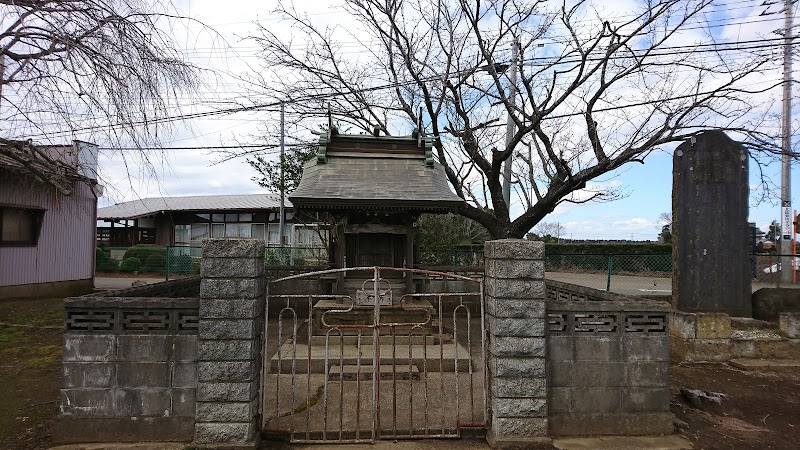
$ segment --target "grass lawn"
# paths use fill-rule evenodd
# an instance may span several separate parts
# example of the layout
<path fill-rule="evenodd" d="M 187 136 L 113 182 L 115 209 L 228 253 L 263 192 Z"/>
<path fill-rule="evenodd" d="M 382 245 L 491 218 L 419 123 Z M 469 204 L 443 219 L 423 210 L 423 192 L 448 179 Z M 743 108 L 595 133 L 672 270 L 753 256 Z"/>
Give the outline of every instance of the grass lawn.
<path fill-rule="evenodd" d="M 33 449 L 48 448 L 51 443 L 51 430 L 53 418 L 58 414 L 59 392 L 61 377 L 62 331 L 64 310 L 62 298 L 0 300 L 0 449 Z"/>

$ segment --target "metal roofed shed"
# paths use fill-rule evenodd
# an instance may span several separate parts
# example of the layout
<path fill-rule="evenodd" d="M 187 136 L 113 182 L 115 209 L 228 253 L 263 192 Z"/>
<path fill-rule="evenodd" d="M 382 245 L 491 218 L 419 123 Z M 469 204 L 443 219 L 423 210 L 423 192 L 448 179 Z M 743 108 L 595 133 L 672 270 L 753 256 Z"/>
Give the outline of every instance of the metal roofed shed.
<path fill-rule="evenodd" d="M 284 227 L 284 243 L 280 242 L 279 200 L 272 194 L 252 194 L 248 195 L 220 195 L 144 198 L 98 209 L 98 220 L 108 222 L 108 226 L 97 226 L 97 244 L 115 247 L 126 247 L 139 244 L 154 244 L 164 246 L 200 247 L 205 238 L 246 238 L 263 239 L 271 246 L 294 245 L 299 240 L 305 245 L 312 245 L 304 241 L 311 232 L 305 228 L 311 227 L 293 222 L 293 212 L 286 212 L 287 222 Z"/>
<path fill-rule="evenodd" d="M 279 202 L 272 194 L 253 194 L 249 195 L 224 195 L 202 196 L 168 197 L 146 198 L 119 203 L 112 206 L 98 208 L 98 219 L 104 220 L 119 219 L 132 219 L 149 216 L 162 212 L 171 211 L 242 210 L 265 209 L 279 209 Z"/>

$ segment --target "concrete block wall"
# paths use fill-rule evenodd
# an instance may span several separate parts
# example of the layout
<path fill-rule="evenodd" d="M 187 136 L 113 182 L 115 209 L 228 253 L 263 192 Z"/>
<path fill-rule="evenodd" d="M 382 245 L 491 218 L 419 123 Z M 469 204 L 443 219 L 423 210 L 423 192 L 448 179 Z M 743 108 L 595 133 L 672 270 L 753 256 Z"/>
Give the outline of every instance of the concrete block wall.
<path fill-rule="evenodd" d="M 236 446 L 255 447 L 257 443 L 258 390 L 260 374 L 260 352 L 264 322 L 263 316 L 266 287 L 264 272 L 264 241 L 258 240 L 211 239 L 204 242 L 201 273 L 198 344 L 198 381 L 194 443 L 215 446 Z"/>
<path fill-rule="evenodd" d="M 54 424 L 54 441 L 60 443 L 83 442 L 133 442 L 146 440 L 189 441 L 193 435 L 196 398 L 198 299 L 184 298 L 173 299 L 153 298 L 80 297 L 65 300 L 65 322 L 60 413 Z"/>
<path fill-rule="evenodd" d="M 511 239 L 485 242 L 485 294 L 487 337 L 489 393 L 489 428 L 486 439 L 494 446 L 549 439 L 547 396 L 548 385 L 545 370 L 545 323 L 544 243 L 540 242 Z"/>
<path fill-rule="evenodd" d="M 604 301 L 562 301 L 547 299 L 548 322 L 547 352 L 548 400 L 550 435 L 557 436 L 598 435 L 647 435 L 668 434 L 672 432 L 672 416 L 669 409 L 669 342 L 667 328 L 669 305 L 644 299 Z M 557 290 L 575 289 L 561 283 Z M 548 281 L 548 290 L 552 292 L 554 287 Z"/>

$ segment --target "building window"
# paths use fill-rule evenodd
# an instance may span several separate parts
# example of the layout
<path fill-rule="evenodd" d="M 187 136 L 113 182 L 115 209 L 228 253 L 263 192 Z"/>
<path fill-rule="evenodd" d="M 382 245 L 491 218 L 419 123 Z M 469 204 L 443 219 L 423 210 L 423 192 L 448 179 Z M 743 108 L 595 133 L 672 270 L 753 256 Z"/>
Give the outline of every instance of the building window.
<path fill-rule="evenodd" d="M 216 239 L 219 238 L 224 238 L 225 236 L 225 224 L 223 223 L 214 223 L 211 227 L 211 237 Z"/>
<path fill-rule="evenodd" d="M 211 225 L 211 237 L 216 238 L 254 238 L 263 239 L 264 233 L 264 224 L 258 224 L 229 222 L 227 223 L 215 223 Z"/>
<path fill-rule="evenodd" d="M 190 246 L 190 225 L 180 224 L 175 226 L 175 246 Z"/>
<path fill-rule="evenodd" d="M 190 245 L 193 247 L 202 247 L 202 240 L 210 238 L 209 229 L 209 224 L 201 223 L 196 223 L 191 225 L 191 240 Z"/>
<path fill-rule="evenodd" d="M 248 212 L 226 213 L 195 213 L 192 225 L 175 225 L 175 239 L 176 245 L 188 245 L 194 247 L 202 247 L 202 240 L 212 238 L 216 239 L 225 238 L 241 238 L 267 240 L 269 233 L 273 233 L 276 240 L 272 245 L 277 245 L 277 224 L 270 225 L 263 223 L 271 213 L 256 213 Z M 285 242 L 291 242 L 291 224 L 286 224 Z M 202 223 L 209 219 L 210 223 Z"/>
<path fill-rule="evenodd" d="M 265 238 L 265 224 L 259 223 L 255 224 L 252 224 L 251 230 L 251 234 L 253 239 L 257 239 L 264 240 Z"/>
<path fill-rule="evenodd" d="M 320 228 L 318 225 L 294 225 L 295 239 L 295 246 L 300 247 L 307 247 L 322 248 L 326 247 L 328 240 L 328 230 Z"/>
<path fill-rule="evenodd" d="M 279 223 L 269 223 L 268 226 L 268 241 L 267 239 L 268 246 L 281 246 L 280 239 L 279 235 L 280 229 Z M 292 224 L 284 224 L 284 228 L 283 245 L 288 246 L 291 242 L 291 236 Z"/>
<path fill-rule="evenodd" d="M 38 209 L 10 207 L 0 206 L 0 245 L 9 246 L 35 246 L 37 243 L 45 210 Z"/>

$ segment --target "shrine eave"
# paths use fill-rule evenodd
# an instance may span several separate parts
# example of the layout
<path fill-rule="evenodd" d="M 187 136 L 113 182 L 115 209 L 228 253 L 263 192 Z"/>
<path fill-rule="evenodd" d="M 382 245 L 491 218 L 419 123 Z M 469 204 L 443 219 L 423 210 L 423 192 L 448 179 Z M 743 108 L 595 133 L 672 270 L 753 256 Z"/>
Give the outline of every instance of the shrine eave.
<path fill-rule="evenodd" d="M 434 201 L 428 202 L 398 201 L 383 199 L 370 200 L 364 199 L 323 199 L 317 198 L 313 199 L 299 198 L 295 197 L 292 199 L 294 207 L 300 210 L 327 211 L 361 211 L 439 213 L 456 212 L 463 206 L 463 201 Z"/>

